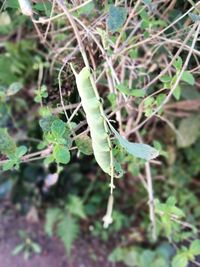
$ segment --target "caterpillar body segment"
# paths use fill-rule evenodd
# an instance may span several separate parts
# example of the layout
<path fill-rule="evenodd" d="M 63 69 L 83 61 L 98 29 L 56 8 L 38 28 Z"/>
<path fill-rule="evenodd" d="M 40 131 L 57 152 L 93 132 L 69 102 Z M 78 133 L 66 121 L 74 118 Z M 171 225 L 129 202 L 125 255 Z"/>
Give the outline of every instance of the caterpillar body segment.
<path fill-rule="evenodd" d="M 97 162 L 103 171 L 111 175 L 112 170 L 112 151 L 110 139 L 109 139 L 107 123 L 105 119 L 103 110 L 101 105 L 100 98 L 97 91 L 95 91 L 91 82 L 90 77 L 90 72 L 88 68 L 84 67 L 78 75 L 72 68 L 76 78 L 76 82 L 78 90 L 81 100 L 83 108 L 86 114 L 86 117 L 90 130 L 94 155 Z"/>

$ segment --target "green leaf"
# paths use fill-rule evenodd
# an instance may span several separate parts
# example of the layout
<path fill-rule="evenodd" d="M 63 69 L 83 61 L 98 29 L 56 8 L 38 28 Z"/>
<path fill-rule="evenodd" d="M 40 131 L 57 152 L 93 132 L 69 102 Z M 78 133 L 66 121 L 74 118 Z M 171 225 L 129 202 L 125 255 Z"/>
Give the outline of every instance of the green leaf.
<path fill-rule="evenodd" d="M 6 12 L 1 12 L 0 15 L 0 27 L 5 27 L 11 24 L 11 19 L 8 12 L 4 11 Z"/>
<path fill-rule="evenodd" d="M 127 10 L 125 8 L 121 7 L 117 7 L 113 5 L 111 5 L 109 11 L 109 15 L 107 25 L 108 25 L 108 29 L 113 33 L 119 30 L 123 25 L 126 19 L 127 15 Z"/>
<path fill-rule="evenodd" d="M 191 254 L 195 256 L 200 255 L 200 240 L 194 240 L 191 244 L 189 250 Z"/>
<path fill-rule="evenodd" d="M 84 208 L 82 200 L 78 197 L 74 195 L 70 195 L 69 198 L 69 202 L 66 207 L 67 207 L 68 210 L 71 214 L 83 219 L 87 218 L 86 217 L 84 210 Z"/>
<path fill-rule="evenodd" d="M 178 84 L 173 92 L 173 96 L 177 99 L 175 100 L 179 100 L 181 96 L 181 88 Z"/>
<path fill-rule="evenodd" d="M 168 75 L 164 75 L 160 78 L 160 82 L 161 80 L 163 83 L 167 83 L 171 82 L 172 78 Z"/>
<path fill-rule="evenodd" d="M 40 245 L 34 242 L 32 242 L 31 244 L 32 250 L 33 248 L 34 253 L 40 254 L 42 250 L 41 249 Z"/>
<path fill-rule="evenodd" d="M 130 154 L 136 157 L 141 158 L 147 160 L 147 161 L 157 157 L 159 155 L 159 151 L 154 148 L 150 146 L 145 144 L 135 143 L 130 142 L 122 137 L 112 126 L 109 122 L 109 125 L 112 131 L 122 147 Z"/>
<path fill-rule="evenodd" d="M 56 137 L 62 137 L 66 129 L 66 125 L 62 120 L 58 119 L 57 119 L 55 120 L 54 120 L 51 126 L 51 130 L 52 134 Z"/>
<path fill-rule="evenodd" d="M 126 265 L 131 267 L 136 266 L 138 265 L 135 265 L 139 263 L 139 254 L 137 250 L 133 248 L 129 251 L 126 252 L 128 253 L 126 253 L 124 258 L 123 261 Z"/>
<path fill-rule="evenodd" d="M 132 89 L 131 88 L 130 93 L 131 96 L 140 97 L 144 97 L 146 93 L 147 92 L 143 89 Z"/>
<path fill-rule="evenodd" d="M 20 91 L 22 89 L 23 85 L 19 82 L 16 82 L 12 83 L 6 91 L 6 95 L 9 96 L 13 95 Z"/>
<path fill-rule="evenodd" d="M 187 256 L 182 253 L 177 254 L 173 259 L 172 262 L 172 267 L 187 267 L 188 261 Z"/>
<path fill-rule="evenodd" d="M 56 120 L 56 117 L 52 116 L 47 116 L 39 120 L 39 124 L 43 131 L 44 132 L 49 132 L 51 130 L 51 126 L 54 120 Z"/>
<path fill-rule="evenodd" d="M 24 155 L 25 155 L 27 151 L 27 147 L 25 146 L 19 146 L 21 147 L 17 147 L 16 151 L 16 155 L 19 159 L 20 158 Z"/>
<path fill-rule="evenodd" d="M 116 87 L 120 92 L 126 94 L 126 95 L 130 95 L 130 90 L 125 84 L 121 83 L 119 84 L 117 84 Z"/>
<path fill-rule="evenodd" d="M 181 57 L 179 57 L 173 62 L 173 66 L 177 69 L 175 70 L 180 70 L 181 69 L 183 65 L 183 61 L 182 61 Z"/>
<path fill-rule="evenodd" d="M 65 146 L 59 145 L 55 145 L 53 149 L 53 155 L 57 163 L 67 164 L 70 160 L 70 154 L 69 149 Z"/>
<path fill-rule="evenodd" d="M 124 95 L 139 97 L 144 97 L 146 92 L 144 89 L 130 89 L 124 84 L 118 84 L 116 87 L 120 92 L 126 94 Z"/>
<path fill-rule="evenodd" d="M 191 145 L 196 141 L 200 134 L 200 116 L 198 115 L 192 115 L 192 116 L 182 119 L 178 128 L 179 136 L 178 134 L 177 139 L 178 147 L 184 148 L 182 147 L 187 147 Z"/>
<path fill-rule="evenodd" d="M 182 81 L 184 81 L 190 85 L 194 85 L 195 84 L 195 80 L 193 75 L 188 71 L 184 71 L 182 75 Z"/>
<path fill-rule="evenodd" d="M 5 156 L 10 156 L 14 154 L 15 154 L 16 148 L 16 147 L 15 143 L 11 137 L 8 133 L 7 129 L 5 128 L 0 128 L 0 151 L 1 153 L 7 155 Z"/>
<path fill-rule="evenodd" d="M 13 251 L 12 250 L 12 255 L 16 256 L 17 255 L 24 250 L 25 246 L 23 243 L 18 245 L 17 245 Z"/>
<path fill-rule="evenodd" d="M 124 260 L 126 254 L 126 250 L 124 248 L 118 247 L 114 249 L 111 253 L 108 258 L 109 261 L 114 262 L 119 262 Z"/>
<path fill-rule="evenodd" d="M 170 208 L 172 209 L 170 210 L 172 214 L 173 214 L 180 218 L 183 217 L 185 217 L 185 215 L 183 211 L 175 206 Z"/>
<path fill-rule="evenodd" d="M 192 21 L 195 22 L 199 22 L 200 20 L 200 15 L 194 14 L 195 13 L 190 13 L 188 14 Z"/>
<path fill-rule="evenodd" d="M 91 138 L 87 135 L 86 134 L 84 135 L 79 136 L 81 137 L 76 138 L 75 142 L 76 142 L 77 147 L 80 151 L 81 152 L 86 155 L 92 155 L 93 153 Z"/>
<path fill-rule="evenodd" d="M 94 12 L 95 6 L 93 1 L 90 2 L 82 7 L 78 9 L 78 14 L 81 15 L 83 14 L 88 15 L 93 12 L 94 15 Z"/>
<path fill-rule="evenodd" d="M 70 259 L 71 256 L 71 250 L 74 242 L 78 235 L 79 230 L 79 226 L 76 221 L 76 220 L 72 218 L 72 217 L 68 214 L 64 216 L 60 222 L 57 227 L 57 231 L 58 235 L 61 239 L 63 242 L 66 249 L 67 254 Z"/>
<path fill-rule="evenodd" d="M 166 204 L 169 206 L 174 206 L 176 203 L 177 202 L 175 197 L 173 196 L 171 196 L 167 199 Z"/>
<path fill-rule="evenodd" d="M 56 208 L 51 208 L 47 210 L 46 214 L 45 227 L 44 225 L 45 233 L 47 234 L 51 237 L 53 234 L 53 228 L 57 221 L 59 221 L 60 217 L 61 214 L 62 216 L 62 211 L 60 209 Z"/>
<path fill-rule="evenodd" d="M 3 165 L 3 171 L 5 171 L 9 170 L 13 168 L 15 164 L 15 161 L 11 160 L 10 160 L 4 164 Z"/>

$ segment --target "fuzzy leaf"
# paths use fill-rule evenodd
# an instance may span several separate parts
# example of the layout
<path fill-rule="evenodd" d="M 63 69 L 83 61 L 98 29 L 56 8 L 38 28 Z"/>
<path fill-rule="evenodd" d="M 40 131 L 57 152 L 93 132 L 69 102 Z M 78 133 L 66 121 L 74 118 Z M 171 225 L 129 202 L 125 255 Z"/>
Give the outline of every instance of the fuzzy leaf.
<path fill-rule="evenodd" d="M 21 83 L 17 82 L 13 82 L 15 83 L 12 83 L 6 91 L 6 95 L 9 96 L 13 95 L 20 91 L 22 88 L 23 87 Z"/>
<path fill-rule="evenodd" d="M 108 23 L 108 27 L 111 32 L 115 32 L 119 30 L 123 25 L 126 19 L 127 15 L 127 10 L 125 8 L 121 7 L 117 7 L 113 5 L 112 5 L 109 10 L 109 15 L 107 25 Z"/>
<path fill-rule="evenodd" d="M 75 220 L 68 214 L 66 216 L 65 215 L 57 226 L 57 231 L 58 235 L 61 239 L 63 242 L 66 249 L 67 254 L 70 259 L 71 255 L 71 250 L 74 242 L 78 235 L 79 230 L 79 226 Z"/>
<path fill-rule="evenodd" d="M 182 79 L 181 77 L 182 81 L 183 81 L 189 84 L 190 85 L 194 85 L 195 84 L 195 80 L 193 75 L 188 71 L 184 71 L 182 75 Z"/>
<path fill-rule="evenodd" d="M 59 145 L 55 145 L 53 149 L 53 155 L 57 163 L 67 164 L 70 160 L 70 154 L 69 149 L 65 146 Z"/>
<path fill-rule="evenodd" d="M 64 133 L 66 128 L 66 124 L 61 120 L 59 119 L 55 119 L 57 120 L 54 120 L 51 126 L 51 130 L 52 134 L 56 137 L 62 137 Z"/>
<path fill-rule="evenodd" d="M 195 255 L 196 256 L 200 254 L 200 240 L 195 240 L 191 243 L 190 248 L 191 249 L 189 249 L 191 254 Z"/>
<path fill-rule="evenodd" d="M 172 263 L 172 267 L 187 267 L 188 261 L 187 257 L 183 254 L 181 253 L 182 254 L 178 254 L 173 258 Z"/>
<path fill-rule="evenodd" d="M 84 208 L 82 200 L 78 197 L 74 195 L 70 195 L 72 196 L 69 196 L 69 203 L 67 204 L 67 208 L 68 210 L 71 214 L 83 219 L 87 218 L 86 217 L 84 210 Z"/>
<path fill-rule="evenodd" d="M 41 249 L 40 245 L 34 242 L 31 243 L 32 248 L 35 253 L 40 254 L 42 250 Z"/>
<path fill-rule="evenodd" d="M 18 245 L 17 245 L 13 251 L 12 250 L 12 255 L 15 256 L 17 255 L 24 250 L 25 246 L 23 243 Z"/>
<path fill-rule="evenodd" d="M 197 139 L 200 133 L 200 116 L 198 115 L 192 115 L 192 116 L 182 119 L 179 126 L 178 130 L 180 134 L 180 135 L 177 136 L 178 147 L 187 147 L 193 144 Z"/>
<path fill-rule="evenodd" d="M 8 132 L 6 128 L 0 128 L 0 151 L 1 153 L 6 155 L 9 156 L 14 154 L 16 150 L 16 146 L 15 143 L 11 137 L 8 133 Z"/>
<path fill-rule="evenodd" d="M 77 147 L 80 151 L 81 152 L 86 155 L 92 155 L 93 153 L 92 144 L 91 140 L 88 135 L 81 135 L 80 138 L 78 138 L 75 140 Z"/>
<path fill-rule="evenodd" d="M 16 155 L 19 159 L 20 158 L 24 155 L 25 155 L 27 151 L 27 147 L 25 146 L 19 146 L 21 147 L 17 147 L 16 151 Z"/>
<path fill-rule="evenodd" d="M 54 235 L 53 234 L 53 228 L 55 224 L 59 219 L 60 218 L 61 210 L 57 208 L 51 208 L 47 210 L 46 216 L 46 220 L 44 228 L 47 235 L 48 234 L 50 236 Z"/>
<path fill-rule="evenodd" d="M 43 131 L 44 132 L 49 132 L 51 130 L 51 126 L 53 122 L 56 118 L 53 116 L 47 116 L 39 120 L 39 124 Z"/>
<path fill-rule="evenodd" d="M 178 70 L 180 70 L 182 68 L 183 64 L 182 58 L 181 57 L 177 57 L 177 59 L 173 62 L 173 66 Z"/>

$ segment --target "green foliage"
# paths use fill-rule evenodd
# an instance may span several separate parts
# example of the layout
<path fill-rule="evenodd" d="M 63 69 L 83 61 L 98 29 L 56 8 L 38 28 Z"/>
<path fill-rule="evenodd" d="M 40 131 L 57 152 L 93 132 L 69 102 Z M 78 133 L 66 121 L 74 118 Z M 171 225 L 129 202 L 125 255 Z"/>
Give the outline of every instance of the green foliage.
<path fill-rule="evenodd" d="M 0 152 L 5 155 L 8 156 L 13 156 L 11 155 L 15 154 L 16 149 L 16 145 L 12 138 L 8 133 L 7 129 L 5 128 L 0 128 Z"/>
<path fill-rule="evenodd" d="M 125 8 L 121 7 L 118 7 L 111 5 L 109 11 L 109 15 L 107 24 L 109 29 L 111 32 L 115 32 L 119 30 L 123 25 L 125 21 L 127 16 L 127 12 Z"/>
<path fill-rule="evenodd" d="M 70 195 L 68 199 L 68 203 L 67 203 L 66 207 L 70 214 L 71 214 L 79 218 L 84 219 L 86 218 L 85 211 L 84 213 L 84 208 L 82 200 L 78 197 L 74 195 Z"/>
<path fill-rule="evenodd" d="M 175 84 L 183 66 L 183 62 L 180 56 L 173 62 L 173 66 L 175 67 L 176 71 L 175 75 L 171 77 L 172 76 L 165 75 L 160 78 L 160 79 L 163 83 L 163 86 L 168 89 L 169 89 L 173 88 L 174 84 Z M 184 71 L 180 80 L 190 85 L 194 85 L 195 83 L 195 79 L 191 72 L 187 71 Z M 176 99 L 179 100 L 181 96 L 182 86 L 183 85 L 179 84 L 174 91 L 173 94 Z"/>
<path fill-rule="evenodd" d="M 49 208 L 47 211 L 46 215 L 45 232 L 50 236 L 54 235 L 53 234 L 53 230 L 54 228 L 57 235 L 62 241 L 66 249 L 66 252 L 69 258 L 71 258 L 71 252 L 73 244 L 76 239 L 79 232 L 79 228 L 78 219 L 85 219 L 86 217 L 84 210 L 83 204 L 81 200 L 78 196 L 72 195 L 70 195 L 66 204 L 64 208 Z"/>
<path fill-rule="evenodd" d="M 159 95 L 155 97 L 149 96 L 144 100 L 144 112 L 146 117 L 147 117 L 151 116 L 154 110 L 155 109 L 161 105 L 165 98 L 166 97 L 164 93 L 163 95 L 162 93 L 160 94 Z M 159 115 L 163 113 L 163 110 L 162 107 L 158 113 Z"/>
<path fill-rule="evenodd" d="M 93 154 L 92 144 L 91 139 L 88 135 L 81 135 L 80 137 L 76 138 L 75 143 L 76 141 L 76 145 L 80 152 L 86 155 L 90 155 Z"/>
<path fill-rule="evenodd" d="M 178 251 L 174 258 L 173 257 L 172 263 L 172 267 L 187 267 L 189 262 L 189 261 L 193 261 L 196 258 L 194 257 L 200 254 L 200 240 L 195 240 L 193 241 L 192 241 L 189 247 L 190 248 L 187 248 L 183 246 Z"/>
<path fill-rule="evenodd" d="M 40 103 L 41 103 L 43 98 L 47 98 L 48 96 L 47 87 L 44 85 L 42 85 L 40 89 L 39 87 L 37 91 L 35 91 L 35 95 L 36 95 L 34 98 L 35 102 Z"/>
<path fill-rule="evenodd" d="M 59 219 L 62 218 L 62 211 L 58 208 L 51 208 L 47 210 L 46 215 L 46 219 L 44 228 L 47 235 L 49 235 L 51 237 L 53 234 L 53 230 L 54 226 Z"/>
<path fill-rule="evenodd" d="M 158 246 L 155 250 L 143 249 L 139 248 L 141 247 L 134 247 L 124 248 L 118 247 L 112 251 L 112 252 L 109 257 L 109 261 L 114 262 L 123 262 L 126 266 L 135 267 L 147 267 L 145 266 L 154 267 L 170 267 L 170 259 L 172 252 L 172 247 L 168 245 L 164 244 L 159 247 Z"/>
<path fill-rule="evenodd" d="M 21 157 L 25 155 L 27 151 L 27 147 L 25 146 L 20 146 L 18 147 L 17 147 L 14 154 L 10 154 L 9 157 L 8 161 L 3 165 L 3 170 L 6 171 L 12 169 L 12 168 L 19 169 L 19 166 L 21 161 Z"/>
<path fill-rule="evenodd" d="M 200 134 L 200 117 L 197 113 L 197 115 L 193 115 L 188 117 L 181 120 L 178 128 L 179 136 L 178 134 L 177 139 L 178 147 L 182 147 L 181 148 L 190 146 L 195 143 L 198 138 Z"/>
<path fill-rule="evenodd" d="M 64 146 L 60 145 L 55 145 L 53 149 L 53 155 L 55 159 L 56 162 L 58 163 L 67 164 L 70 160 L 70 153 L 68 148 Z"/>
<path fill-rule="evenodd" d="M 158 200 L 155 201 L 155 211 L 158 216 L 158 222 L 161 228 L 159 230 L 164 229 L 165 232 L 167 237 L 169 238 L 173 238 L 173 235 L 175 231 L 180 231 L 178 222 L 176 221 L 186 216 L 185 215 L 184 212 L 176 206 L 176 199 L 173 197 L 169 197 L 166 202 L 167 203 L 162 203 Z"/>
<path fill-rule="evenodd" d="M 44 142 L 47 144 L 52 145 L 53 143 L 53 151 L 52 156 L 50 156 L 48 160 L 49 162 L 54 160 L 58 163 L 67 164 L 70 160 L 70 156 L 69 147 L 70 145 L 69 130 L 66 125 L 63 121 L 53 116 L 49 116 L 42 118 L 39 123 L 44 133 Z"/>
<path fill-rule="evenodd" d="M 32 240 L 26 232 L 21 230 L 22 231 L 19 231 L 20 238 L 22 239 L 22 243 L 18 244 L 14 249 L 11 254 L 15 256 L 23 252 L 24 256 L 24 259 L 27 260 L 29 259 L 31 255 L 35 253 L 36 254 L 40 254 L 42 250 L 41 249 L 40 245 Z"/>
<path fill-rule="evenodd" d="M 182 79 L 181 77 L 182 81 L 183 81 L 190 85 L 194 85 L 195 84 L 195 80 L 193 75 L 188 71 L 184 71 L 182 75 Z"/>
<path fill-rule="evenodd" d="M 1 73 L 0 80 L 0 85 L 5 86 L 5 87 L 9 86 L 13 83 L 24 83 L 29 75 L 29 79 L 30 78 L 30 74 L 33 73 L 33 67 L 35 62 L 35 58 L 33 56 L 33 52 L 35 48 L 35 44 L 31 41 L 32 42 L 25 40 L 15 43 L 6 42 L 5 45 L 6 53 L 0 55 L 0 69 Z"/>
<path fill-rule="evenodd" d="M 116 138 L 119 142 L 122 147 L 130 154 L 136 157 L 141 158 L 147 160 L 153 159 L 154 158 L 158 156 L 159 152 L 154 148 L 150 146 L 145 144 L 133 143 L 130 142 L 125 139 L 118 134 L 118 132 L 110 125 L 112 131 L 115 135 Z"/>
<path fill-rule="evenodd" d="M 79 228 L 79 227 L 75 219 L 69 214 L 68 214 L 64 216 L 60 222 L 58 222 L 57 229 L 57 233 L 60 238 L 62 241 L 66 249 L 67 254 L 70 259 L 71 255 L 71 251 L 73 243 L 77 237 L 78 236 Z"/>
<path fill-rule="evenodd" d="M 124 84 L 118 84 L 116 87 L 120 92 L 128 96 L 143 97 L 145 96 L 145 90 L 143 89 L 130 89 Z"/>

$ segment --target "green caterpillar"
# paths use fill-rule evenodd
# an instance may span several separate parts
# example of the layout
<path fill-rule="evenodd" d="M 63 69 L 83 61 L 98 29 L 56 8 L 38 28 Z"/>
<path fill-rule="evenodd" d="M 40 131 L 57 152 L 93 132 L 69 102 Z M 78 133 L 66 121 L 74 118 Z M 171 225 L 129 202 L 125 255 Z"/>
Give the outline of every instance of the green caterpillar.
<path fill-rule="evenodd" d="M 91 76 L 90 71 L 87 67 L 84 67 L 78 75 L 73 69 L 76 78 L 76 82 L 79 94 L 81 98 L 82 105 L 85 112 L 90 131 L 92 141 L 92 145 L 95 158 L 97 162 L 103 171 L 111 175 L 112 155 L 111 156 L 112 151 L 110 139 L 109 137 L 107 124 L 101 104 L 100 98 L 97 91 L 94 88 L 90 79 Z"/>
<path fill-rule="evenodd" d="M 90 73 L 90 68 L 84 67 L 78 75 L 71 65 L 73 71 L 76 78 L 76 82 L 78 91 L 81 98 L 82 105 L 85 112 L 86 113 L 86 117 L 90 130 L 94 155 L 97 162 L 103 171 L 107 173 L 111 176 L 110 187 L 110 196 L 108 202 L 107 210 L 106 214 L 103 218 L 104 224 L 105 229 L 113 222 L 112 215 L 113 205 L 114 197 L 113 199 L 114 179 L 115 174 L 114 169 L 113 158 L 111 142 L 109 135 L 109 131 L 113 132 L 120 145 L 129 153 L 137 157 L 147 160 L 154 158 L 159 154 L 157 150 L 150 146 L 145 144 L 132 143 L 121 137 L 119 133 L 114 129 L 105 115 L 101 103 L 100 98 L 93 79 Z"/>
<path fill-rule="evenodd" d="M 78 75 L 72 67 L 74 73 L 76 78 L 76 82 L 79 94 L 80 95 L 83 108 L 86 114 L 86 117 L 90 130 L 94 155 L 97 162 L 104 172 L 108 173 L 112 177 L 114 176 L 113 163 L 113 159 L 111 141 L 109 135 L 109 131 L 113 132 L 120 145 L 130 154 L 136 157 L 144 159 L 148 161 L 158 156 L 159 152 L 154 148 L 146 144 L 134 143 L 130 142 L 122 137 L 112 126 L 106 117 L 103 110 L 100 99 L 99 95 L 94 82 L 91 76 L 90 71 L 87 67 L 84 67 Z"/>

